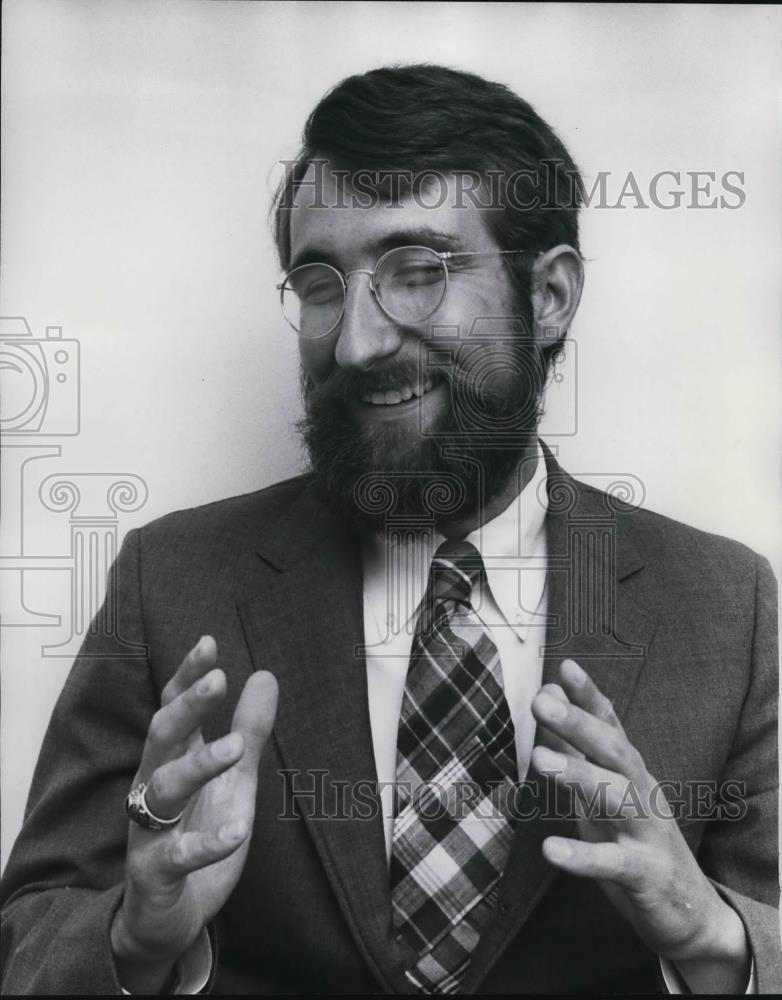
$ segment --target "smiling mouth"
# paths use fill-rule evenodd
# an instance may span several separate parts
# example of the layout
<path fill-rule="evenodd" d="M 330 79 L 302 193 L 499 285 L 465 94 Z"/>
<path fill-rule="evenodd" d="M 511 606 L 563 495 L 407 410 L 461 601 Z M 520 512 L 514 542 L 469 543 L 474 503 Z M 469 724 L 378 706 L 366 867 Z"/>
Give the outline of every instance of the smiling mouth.
<path fill-rule="evenodd" d="M 363 403 L 379 407 L 395 407 L 426 395 L 436 385 L 430 377 L 423 384 L 412 386 L 406 386 L 401 389 L 378 391 L 362 394 L 361 399 Z"/>

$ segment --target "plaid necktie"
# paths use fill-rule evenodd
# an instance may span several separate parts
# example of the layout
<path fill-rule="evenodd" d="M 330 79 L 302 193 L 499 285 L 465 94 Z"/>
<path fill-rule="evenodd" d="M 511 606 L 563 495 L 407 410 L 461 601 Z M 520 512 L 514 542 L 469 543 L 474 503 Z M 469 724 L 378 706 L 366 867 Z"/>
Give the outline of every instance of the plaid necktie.
<path fill-rule="evenodd" d="M 499 655 L 493 640 L 470 603 L 471 593 L 484 568 L 478 549 L 466 541 L 445 541 L 436 551 L 413 642 L 399 724 L 397 752 L 397 797 L 392 841 L 391 882 L 394 922 L 402 948 L 408 981 L 424 993 L 455 993 L 459 989 L 480 934 L 494 906 L 513 834 L 507 798 L 518 778 L 513 724 L 503 689 Z"/>

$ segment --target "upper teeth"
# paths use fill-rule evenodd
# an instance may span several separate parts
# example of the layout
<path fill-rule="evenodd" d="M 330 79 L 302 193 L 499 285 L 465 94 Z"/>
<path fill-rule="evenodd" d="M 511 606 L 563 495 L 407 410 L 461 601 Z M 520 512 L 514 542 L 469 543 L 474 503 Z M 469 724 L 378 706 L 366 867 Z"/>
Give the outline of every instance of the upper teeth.
<path fill-rule="evenodd" d="M 433 384 L 431 379 L 427 379 L 422 386 L 407 386 L 400 390 L 396 389 L 394 390 L 378 391 L 362 395 L 362 401 L 376 405 L 393 405 L 410 400 L 413 396 L 420 397 L 431 389 Z"/>

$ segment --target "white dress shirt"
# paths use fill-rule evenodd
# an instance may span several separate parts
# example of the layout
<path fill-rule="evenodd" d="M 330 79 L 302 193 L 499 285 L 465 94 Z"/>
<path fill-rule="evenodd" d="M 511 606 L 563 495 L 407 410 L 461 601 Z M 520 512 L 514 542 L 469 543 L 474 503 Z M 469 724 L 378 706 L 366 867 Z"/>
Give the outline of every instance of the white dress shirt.
<path fill-rule="evenodd" d="M 546 604 L 546 558 L 545 519 L 547 504 L 545 460 L 538 444 L 538 460 L 532 479 L 506 509 L 466 537 L 482 555 L 488 584 L 472 595 L 475 610 L 488 628 L 499 652 L 505 694 L 515 729 L 519 780 L 526 778 L 536 730 L 530 704 L 541 686 Z M 401 539 L 372 537 L 364 543 L 364 621 L 369 709 L 374 753 L 381 794 L 387 855 L 390 859 L 393 822 L 393 783 L 396 777 L 396 753 L 398 726 L 411 648 L 420 604 L 425 592 L 432 556 L 444 537 L 433 530 Z"/>

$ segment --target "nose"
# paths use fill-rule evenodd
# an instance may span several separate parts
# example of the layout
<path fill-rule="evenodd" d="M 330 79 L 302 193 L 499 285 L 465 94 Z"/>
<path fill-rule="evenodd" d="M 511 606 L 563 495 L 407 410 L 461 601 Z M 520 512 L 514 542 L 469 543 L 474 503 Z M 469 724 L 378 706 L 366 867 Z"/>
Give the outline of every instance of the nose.
<path fill-rule="evenodd" d="M 364 271 L 352 271 L 347 277 L 347 287 L 344 312 L 335 349 L 335 360 L 340 367 L 367 370 L 379 360 L 393 355 L 400 347 L 402 339 L 396 324 L 382 310 L 370 286 L 371 275 Z"/>

